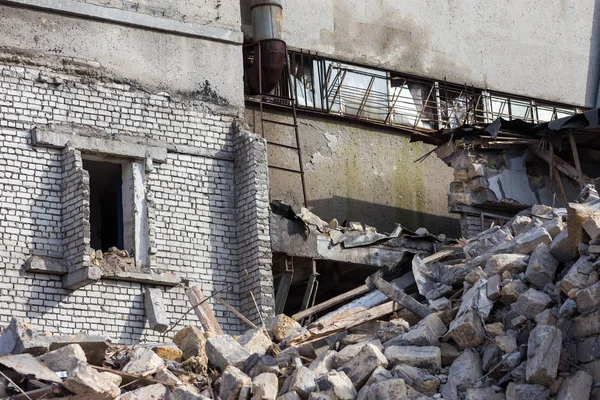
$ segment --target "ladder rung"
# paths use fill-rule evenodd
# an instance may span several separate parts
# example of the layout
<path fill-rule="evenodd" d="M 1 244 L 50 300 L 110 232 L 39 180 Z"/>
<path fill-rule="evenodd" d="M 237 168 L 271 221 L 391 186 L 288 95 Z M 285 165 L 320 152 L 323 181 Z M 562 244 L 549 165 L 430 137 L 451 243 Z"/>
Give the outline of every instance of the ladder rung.
<path fill-rule="evenodd" d="M 287 168 L 275 166 L 270 165 L 267 167 L 271 168 L 284 171 L 296 173 L 303 175 L 304 173 L 303 171 L 295 170 Z"/>
<path fill-rule="evenodd" d="M 284 122 L 275 121 L 275 120 L 266 119 L 262 119 L 263 122 L 268 122 L 276 124 L 285 125 L 283 126 L 297 127 L 297 124 L 288 123 Z"/>
<path fill-rule="evenodd" d="M 297 147 L 292 146 L 278 143 L 274 142 L 267 141 L 268 146 L 269 145 L 273 145 L 279 147 L 285 148 L 293 150 L 299 151 L 301 150 Z"/>

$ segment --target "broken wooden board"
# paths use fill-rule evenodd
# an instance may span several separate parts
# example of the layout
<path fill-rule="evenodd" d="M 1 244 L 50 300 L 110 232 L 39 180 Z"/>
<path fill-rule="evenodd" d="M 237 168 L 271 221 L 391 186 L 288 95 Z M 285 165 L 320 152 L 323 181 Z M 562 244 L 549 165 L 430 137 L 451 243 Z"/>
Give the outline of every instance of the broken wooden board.
<path fill-rule="evenodd" d="M 200 285 L 196 284 L 186 289 L 186 293 L 202 326 L 207 333 L 211 333 L 215 335 L 222 335 L 223 332 L 217 320 L 209 303 L 205 300 L 206 298 L 202 292 Z"/>
<path fill-rule="evenodd" d="M 432 313 L 430 309 L 406 294 L 403 290 L 379 277 L 375 277 L 373 283 L 377 289 L 389 298 L 410 311 L 423 318 Z"/>

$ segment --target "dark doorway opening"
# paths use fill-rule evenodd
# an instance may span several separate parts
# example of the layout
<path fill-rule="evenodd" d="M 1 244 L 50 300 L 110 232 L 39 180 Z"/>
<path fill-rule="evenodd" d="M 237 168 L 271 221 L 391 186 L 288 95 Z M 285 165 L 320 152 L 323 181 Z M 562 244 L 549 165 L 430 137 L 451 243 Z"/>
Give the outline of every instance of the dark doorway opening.
<path fill-rule="evenodd" d="M 115 246 L 120 249 L 124 249 L 123 242 L 123 219 L 122 196 L 122 171 L 121 164 L 117 163 L 88 160 L 83 160 L 83 168 L 89 172 L 90 180 L 89 184 L 90 194 L 90 210 L 91 248 L 105 252 L 111 247 Z"/>

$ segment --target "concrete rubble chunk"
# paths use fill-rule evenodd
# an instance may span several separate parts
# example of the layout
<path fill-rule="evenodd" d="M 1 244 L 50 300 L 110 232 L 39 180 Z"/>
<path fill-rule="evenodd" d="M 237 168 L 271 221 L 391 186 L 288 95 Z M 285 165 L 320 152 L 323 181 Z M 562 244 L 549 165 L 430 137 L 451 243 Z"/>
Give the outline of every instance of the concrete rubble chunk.
<path fill-rule="evenodd" d="M 271 340 L 265 332 L 263 328 L 256 328 L 245 332 L 245 333 L 238 338 L 238 342 L 247 352 L 251 354 L 256 353 L 260 355 L 264 355 L 272 344 Z"/>
<path fill-rule="evenodd" d="M 510 225 L 511 231 L 512 229 L 513 236 L 517 236 L 522 233 L 523 233 L 528 230 L 529 227 L 532 222 L 532 220 L 530 217 L 522 215 L 517 215 L 519 216 L 514 217 L 511 224 Z"/>
<path fill-rule="evenodd" d="M 492 387 L 488 387 L 484 388 L 475 388 L 467 389 L 465 396 L 465 400 L 505 400 L 505 396 L 503 392 L 498 392 Z"/>
<path fill-rule="evenodd" d="M 338 368 L 337 370 L 344 372 L 353 383 L 356 389 L 360 389 L 369 378 L 375 369 L 380 366 L 387 367 L 389 363 L 387 359 L 378 347 L 370 343 L 368 343 L 360 350 L 354 358 Z"/>
<path fill-rule="evenodd" d="M 289 376 L 281 388 L 280 393 L 282 395 L 288 392 L 295 392 L 304 400 L 308 399 L 309 395 L 316 390 L 315 379 L 314 373 L 306 367 L 300 366 Z"/>
<path fill-rule="evenodd" d="M 502 360 L 503 352 L 497 345 L 490 343 L 485 347 L 482 358 L 482 369 L 485 371 L 489 371 L 493 368 L 497 366 L 500 362 Z"/>
<path fill-rule="evenodd" d="M 408 399 L 408 389 L 403 379 L 399 378 L 395 378 L 373 384 L 368 387 L 364 393 L 364 397 L 358 396 L 356 400 L 395 400 Z"/>
<path fill-rule="evenodd" d="M 334 368 L 334 356 L 338 353 L 333 350 L 328 350 L 319 356 L 310 364 L 309 369 L 314 372 L 315 376 L 319 377 L 325 374 L 329 371 Z"/>
<path fill-rule="evenodd" d="M 407 333 L 401 334 L 383 344 L 385 348 L 392 346 L 439 346 L 439 342 L 438 337 L 430 327 L 426 325 L 417 325 Z"/>
<path fill-rule="evenodd" d="M 123 379 L 122 377 L 116 374 L 109 372 L 99 372 L 101 379 L 110 381 L 111 382 L 118 387 L 120 387 Z"/>
<path fill-rule="evenodd" d="M 144 303 L 146 316 L 148 320 L 150 328 L 155 331 L 163 333 L 169 328 L 170 322 L 163 299 L 163 293 L 161 289 L 157 288 L 153 288 L 145 287 Z"/>
<path fill-rule="evenodd" d="M 494 227 L 485 231 L 470 239 L 469 243 L 465 246 L 464 250 L 472 259 L 487 252 L 497 246 L 513 239 L 513 237 L 508 228 L 500 227 Z"/>
<path fill-rule="evenodd" d="M 570 400 L 589 399 L 593 382 L 593 378 L 586 371 L 577 371 L 563 382 L 557 395 L 556 400 Z"/>
<path fill-rule="evenodd" d="M 261 356 L 257 354 L 252 354 L 246 361 L 244 364 L 244 371 L 249 377 L 253 378 L 263 373 L 270 373 L 279 374 L 279 367 L 277 361 L 274 357 L 269 355 L 265 355 Z"/>
<path fill-rule="evenodd" d="M 549 245 L 552 241 L 552 237 L 547 230 L 541 227 L 539 227 L 523 233 L 516 237 L 515 240 L 517 247 L 517 252 L 521 254 L 531 254 L 539 244 L 544 243 Z"/>
<path fill-rule="evenodd" d="M 500 298 L 502 294 L 502 289 L 501 284 L 502 280 L 501 276 L 496 274 L 489 277 L 486 287 L 486 295 L 489 300 L 494 301 Z"/>
<path fill-rule="evenodd" d="M 600 309 L 600 282 L 599 282 L 577 292 L 575 298 L 577 309 L 580 313 L 584 315 Z"/>
<path fill-rule="evenodd" d="M 272 373 L 262 373 L 252 379 L 252 400 L 274 400 L 277 398 L 278 388 L 279 382 L 276 374 Z"/>
<path fill-rule="evenodd" d="M 536 315 L 534 319 L 537 325 L 549 325 L 556 326 L 557 322 L 556 318 L 553 314 L 552 309 L 547 309 Z"/>
<path fill-rule="evenodd" d="M 105 378 L 86 363 L 79 363 L 67 373 L 67 378 L 63 383 L 66 389 L 77 395 L 104 393 L 114 396 L 119 396 L 120 390 L 118 386 L 113 381 Z"/>
<path fill-rule="evenodd" d="M 19 354 L 0 357 L 0 364 L 17 372 L 22 375 L 31 376 L 39 380 L 43 380 L 58 383 L 62 380 L 51 370 L 47 366 L 36 359 L 30 354 L 26 353 L 24 354 Z"/>
<path fill-rule="evenodd" d="M 349 377 L 342 371 L 337 371 L 333 370 L 315 380 L 317 390 L 321 393 L 327 395 L 333 399 L 344 400 L 354 400 L 357 395 L 356 389 Z"/>
<path fill-rule="evenodd" d="M 594 337 L 589 337 L 581 341 L 577 342 L 577 359 L 579 363 L 588 363 L 600 358 L 600 336 L 592 336 Z"/>
<path fill-rule="evenodd" d="M 524 293 L 520 295 L 514 306 L 514 311 L 528 319 L 533 320 L 537 314 L 543 311 L 552 303 L 552 299 L 547 294 L 531 288 Z"/>
<path fill-rule="evenodd" d="M 432 375 L 426 371 L 418 368 L 406 365 L 397 365 L 393 370 L 396 377 L 401 378 L 405 381 L 405 383 L 420 392 L 427 395 L 433 395 L 438 392 L 438 389 L 440 385 L 440 379 L 436 376 Z"/>
<path fill-rule="evenodd" d="M 452 363 L 460 354 L 459 350 L 452 344 L 448 342 L 443 342 L 440 344 L 441 358 L 442 366 L 448 366 L 452 364 Z"/>
<path fill-rule="evenodd" d="M 545 400 L 549 399 L 550 395 L 550 390 L 545 387 L 541 385 L 523 384 L 517 384 L 511 381 L 508 385 L 506 392 L 506 400 L 526 400 L 530 399 L 541 400 Z"/>
<path fill-rule="evenodd" d="M 163 368 L 158 371 L 154 376 L 154 378 L 164 383 L 167 383 L 171 385 L 182 385 L 183 383 L 177 376 L 165 368 Z"/>
<path fill-rule="evenodd" d="M 77 363 L 87 363 L 87 359 L 83 350 L 79 344 L 71 344 L 50 352 L 38 357 L 37 359 L 46 365 L 50 369 L 55 372 L 64 371 L 68 371 L 76 367 Z"/>
<path fill-rule="evenodd" d="M 526 378 L 529 383 L 551 386 L 556 377 L 562 349 L 562 332 L 557 328 L 550 326 L 538 326 L 531 331 L 528 342 L 527 357 Z"/>
<path fill-rule="evenodd" d="M 250 377 L 249 377 L 233 365 L 229 365 L 224 370 L 221 376 L 221 384 L 219 392 L 219 398 L 222 400 L 237 400 L 241 398 L 245 399 L 251 390 L 252 384 Z M 246 393 L 246 397 L 242 396 Z"/>
<path fill-rule="evenodd" d="M 518 347 L 516 338 L 511 336 L 501 335 L 503 336 L 496 336 L 494 339 L 495 343 L 505 354 L 509 354 L 512 353 L 517 350 Z"/>
<path fill-rule="evenodd" d="M 166 361 L 170 361 L 181 362 L 182 360 L 183 352 L 173 343 L 165 343 L 152 347 L 152 350 L 161 358 Z"/>
<path fill-rule="evenodd" d="M 460 348 L 463 349 L 480 345 L 484 341 L 485 333 L 481 319 L 475 310 L 469 309 L 462 315 L 451 322 L 449 329 L 449 335 Z"/>
<path fill-rule="evenodd" d="M 147 372 L 159 369 L 165 366 L 165 361 L 161 358 L 149 348 L 138 348 L 133 351 L 129 362 L 123 367 L 122 371 L 131 374 L 143 374 Z"/>
<path fill-rule="evenodd" d="M 302 398 L 295 392 L 289 392 L 277 397 L 277 400 L 302 400 Z"/>
<path fill-rule="evenodd" d="M 419 322 L 418 326 L 426 326 L 439 338 L 445 335 L 448 330 L 446 326 L 440 318 L 440 317 L 433 313 L 428 315 Z"/>
<path fill-rule="evenodd" d="M 389 361 L 390 365 L 395 367 L 397 365 L 402 364 L 424 369 L 435 375 L 441 369 L 441 350 L 437 347 L 396 346 L 393 346 L 386 349 L 384 354 Z"/>
<path fill-rule="evenodd" d="M 487 273 L 484 272 L 482 268 L 478 266 L 467 274 L 464 280 L 470 284 L 474 284 L 478 281 L 482 279 L 487 279 L 488 277 Z"/>
<path fill-rule="evenodd" d="M 70 344 L 79 344 L 83 350 L 89 363 L 93 365 L 101 365 L 105 358 L 106 351 L 108 350 L 110 339 L 104 336 L 98 335 L 91 335 L 84 332 L 80 332 L 72 335 L 46 336 L 39 337 L 38 340 L 43 341 L 49 344 L 49 350 L 53 351 Z"/>
<path fill-rule="evenodd" d="M 596 240 L 600 238 L 600 211 L 597 211 L 592 214 L 586 218 L 582 225 L 583 228 L 590 238 L 592 240 Z"/>
<path fill-rule="evenodd" d="M 567 207 L 567 228 L 570 245 L 575 251 L 577 248 L 579 243 L 589 243 L 590 238 L 585 230 L 584 231 L 583 225 L 589 216 L 593 214 L 594 210 L 587 204 L 569 203 Z"/>
<path fill-rule="evenodd" d="M 387 370 L 384 366 L 378 366 L 373 372 L 361 390 L 363 390 L 366 386 L 379 382 L 390 379 L 394 377 L 391 371 Z"/>
<path fill-rule="evenodd" d="M 506 271 L 514 275 L 523 272 L 527 266 L 527 263 L 529 256 L 520 254 L 497 254 L 491 256 L 487 262 L 484 271 L 488 276 L 497 275 L 502 275 Z"/>
<path fill-rule="evenodd" d="M 477 381 L 483 376 L 482 366 L 482 362 L 478 352 L 473 349 L 466 349 L 451 365 L 448 376 L 448 382 L 443 388 L 442 393 L 445 398 L 455 398 L 470 388 L 474 386 Z"/>
<path fill-rule="evenodd" d="M 189 326 L 182 329 L 173 337 L 173 341 L 183 353 L 183 358 L 186 359 L 197 356 L 201 356 L 206 354 L 205 349 L 206 339 L 201 329 L 195 326 Z"/>
<path fill-rule="evenodd" d="M 0 356 L 5 356 L 11 354 L 19 354 L 26 352 L 35 356 L 43 354 L 49 350 L 49 344 L 42 340 L 40 342 L 38 333 L 28 324 L 19 318 L 13 318 L 7 328 L 3 329 L 0 338 Z"/>
<path fill-rule="evenodd" d="M 168 400 L 204 400 L 209 398 L 202 395 L 201 393 L 195 386 L 188 384 L 189 385 L 178 386 L 174 388 L 168 396 Z"/>
<path fill-rule="evenodd" d="M 152 384 L 154 385 L 145 386 L 129 392 L 122 394 L 114 400 L 158 400 L 167 399 L 169 395 L 168 389 L 164 385 L 160 384 Z"/>
<path fill-rule="evenodd" d="M 543 222 L 542 228 L 546 229 L 553 239 L 558 235 L 565 229 L 565 224 L 562 222 L 562 218 L 558 217 L 551 220 L 544 223 Z"/>
<path fill-rule="evenodd" d="M 573 317 L 572 326 L 573 335 L 574 339 L 583 339 L 592 336 L 600 334 L 600 311 L 595 311 L 586 315 L 581 315 L 574 318 Z"/>
<path fill-rule="evenodd" d="M 302 328 L 300 324 L 291 318 L 284 314 L 280 314 L 273 317 L 268 318 L 265 323 L 267 331 L 271 334 L 275 341 L 279 342 L 294 333 L 299 332 Z"/>
<path fill-rule="evenodd" d="M 567 295 L 574 289 L 580 290 L 588 286 L 588 282 L 589 276 L 594 270 L 593 264 L 588 257 L 580 257 L 578 261 L 570 268 L 559 284 L 563 293 Z"/>
<path fill-rule="evenodd" d="M 383 350 L 384 346 L 382 345 L 380 340 L 376 339 L 372 339 L 367 341 L 361 341 L 361 342 L 345 346 L 333 356 L 333 368 L 337 369 L 337 368 L 353 359 L 361 350 L 366 344 L 370 343 L 376 346 L 378 349 Z"/>
<path fill-rule="evenodd" d="M 527 285 L 519 279 L 516 279 L 509 282 L 502 287 L 500 299 L 499 299 L 502 304 L 508 305 L 516 302 L 522 293 L 525 293 L 528 289 Z"/>
<path fill-rule="evenodd" d="M 243 368 L 245 361 L 250 355 L 244 348 L 229 335 L 219 335 L 207 339 L 205 348 L 208 359 L 211 363 L 223 372 L 228 365 L 232 365 L 238 368 Z"/>
<path fill-rule="evenodd" d="M 530 258 L 525 274 L 525 280 L 541 290 L 548 284 L 553 283 L 554 279 L 553 279 L 557 269 L 559 262 L 550 252 L 550 247 L 546 244 L 542 243 L 535 249 Z"/>
<path fill-rule="evenodd" d="M 576 258 L 578 252 L 571 246 L 568 234 L 568 230 L 564 230 L 556 236 L 553 240 L 550 246 L 550 251 L 553 256 L 561 262 L 564 263 L 568 262 Z"/>
<path fill-rule="evenodd" d="M 486 325 L 486 329 L 489 334 L 493 337 L 505 335 L 505 331 L 504 326 L 501 322 L 495 322 L 497 323 L 488 324 Z"/>

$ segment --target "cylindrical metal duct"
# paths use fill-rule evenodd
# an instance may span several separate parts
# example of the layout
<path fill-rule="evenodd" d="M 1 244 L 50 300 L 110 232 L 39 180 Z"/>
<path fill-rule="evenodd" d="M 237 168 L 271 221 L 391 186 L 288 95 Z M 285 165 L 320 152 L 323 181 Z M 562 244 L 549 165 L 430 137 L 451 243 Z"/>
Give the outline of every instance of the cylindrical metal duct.
<path fill-rule="evenodd" d="M 280 80 L 287 60 L 287 52 L 286 45 L 283 39 L 282 16 L 282 7 L 281 0 L 252 0 L 251 4 L 252 20 L 254 36 L 254 62 L 251 68 L 249 76 L 249 83 L 251 94 L 268 93 L 272 91 Z"/>
<path fill-rule="evenodd" d="M 272 39 L 283 40 L 282 15 L 282 7 L 281 0 L 252 0 L 251 7 L 253 30 L 253 38 L 255 42 Z"/>

